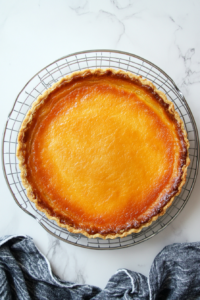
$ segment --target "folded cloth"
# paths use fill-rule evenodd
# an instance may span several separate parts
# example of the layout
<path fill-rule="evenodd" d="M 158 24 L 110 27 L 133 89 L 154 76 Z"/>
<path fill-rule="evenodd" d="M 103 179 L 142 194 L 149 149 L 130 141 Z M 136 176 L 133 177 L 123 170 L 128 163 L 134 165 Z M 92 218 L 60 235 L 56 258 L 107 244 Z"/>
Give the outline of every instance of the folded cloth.
<path fill-rule="evenodd" d="M 21 299 L 25 300 L 34 299 L 56 300 L 73 299 L 95 300 L 134 299 L 150 300 L 200 299 L 200 243 L 173 244 L 164 248 L 156 257 L 151 267 L 148 279 L 142 274 L 125 269 L 120 269 L 112 276 L 103 290 L 94 286 L 77 284 L 60 280 L 52 273 L 50 265 L 48 261 L 35 246 L 32 239 L 27 236 L 6 236 L 0 239 L 0 300 Z"/>

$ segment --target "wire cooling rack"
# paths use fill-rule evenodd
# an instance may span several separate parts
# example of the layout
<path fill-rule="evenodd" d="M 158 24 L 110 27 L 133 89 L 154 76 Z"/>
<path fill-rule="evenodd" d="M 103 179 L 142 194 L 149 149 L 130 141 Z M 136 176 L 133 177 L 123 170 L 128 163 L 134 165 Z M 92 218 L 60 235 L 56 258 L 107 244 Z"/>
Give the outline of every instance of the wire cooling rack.
<path fill-rule="evenodd" d="M 150 62 L 142 58 L 132 54 L 118 51 L 108 50 L 94 50 L 76 53 L 63 57 L 52 63 L 40 71 L 33 77 L 30 80 L 20 92 L 15 101 L 12 109 L 8 117 L 3 135 L 2 150 L 3 169 L 6 181 L 11 192 L 16 202 L 24 212 L 35 218 L 43 228 L 56 237 L 68 243 L 78 246 L 93 249 L 119 249 L 125 247 L 132 246 L 145 241 L 157 234 L 173 221 L 185 206 L 192 192 L 197 176 L 199 164 L 199 142 L 198 133 L 194 118 L 188 105 L 184 97 L 170 77 L 159 68 Z M 27 112 L 37 97 L 63 77 L 75 71 L 96 67 L 101 68 L 111 67 L 116 69 L 120 69 L 134 73 L 152 81 L 157 88 L 165 93 L 174 104 L 185 125 L 188 135 L 190 146 L 189 150 L 191 163 L 188 169 L 187 180 L 180 195 L 176 197 L 173 203 L 164 216 L 161 217 L 150 226 L 144 229 L 139 233 L 130 235 L 124 238 L 117 238 L 113 240 L 90 239 L 80 234 L 74 234 L 70 233 L 65 229 L 59 227 L 55 221 L 47 219 L 44 213 L 38 211 L 33 203 L 27 198 L 26 191 L 22 184 L 16 154 L 18 133 L 22 122 Z"/>

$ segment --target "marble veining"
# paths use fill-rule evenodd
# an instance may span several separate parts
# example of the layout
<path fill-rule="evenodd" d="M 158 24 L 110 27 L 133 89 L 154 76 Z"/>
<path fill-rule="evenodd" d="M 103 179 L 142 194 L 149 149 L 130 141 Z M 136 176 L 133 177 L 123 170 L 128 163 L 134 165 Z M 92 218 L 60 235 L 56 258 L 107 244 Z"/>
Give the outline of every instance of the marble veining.
<path fill-rule="evenodd" d="M 47 252 L 45 254 L 47 258 L 51 261 L 51 264 L 53 272 L 63 280 L 69 281 L 71 282 L 83 284 L 87 283 L 86 281 L 87 277 L 85 269 L 85 265 L 83 261 L 83 263 L 79 263 L 79 261 L 76 256 L 76 253 L 68 253 L 67 249 L 60 240 L 51 236 L 52 235 L 48 235 L 49 244 Z"/>
<path fill-rule="evenodd" d="M 112 14 L 106 11 L 100 10 L 99 13 L 99 18 L 104 18 L 104 17 L 109 19 L 110 22 L 114 23 L 116 22 L 117 27 L 118 25 L 118 37 L 116 42 L 115 44 L 116 48 L 117 46 L 120 41 L 122 37 L 125 33 L 125 27 L 124 23 L 120 20 L 119 20 L 115 14 Z"/>
<path fill-rule="evenodd" d="M 90 12 L 89 9 L 89 4 L 88 0 L 84 0 L 80 1 L 71 1 L 71 4 L 70 2 L 69 8 L 73 10 L 78 15 L 82 15 Z"/>
<path fill-rule="evenodd" d="M 118 9 L 124 9 L 131 8 L 133 5 L 133 1 L 129 0 L 122 1 L 116 0 L 111 0 L 111 3 Z"/>

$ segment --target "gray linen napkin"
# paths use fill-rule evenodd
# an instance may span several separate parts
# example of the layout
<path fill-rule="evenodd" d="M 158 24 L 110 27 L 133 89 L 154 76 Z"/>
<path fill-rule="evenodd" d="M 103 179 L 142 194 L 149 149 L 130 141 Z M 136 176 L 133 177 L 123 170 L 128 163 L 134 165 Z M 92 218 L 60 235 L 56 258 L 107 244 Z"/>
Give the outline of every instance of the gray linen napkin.
<path fill-rule="evenodd" d="M 173 244 L 164 248 L 155 258 L 150 270 L 149 278 L 139 273 L 124 269 L 120 269 L 112 276 L 103 290 L 97 287 L 88 285 L 83 285 L 62 281 L 53 274 L 49 262 L 45 257 L 36 247 L 30 237 L 26 236 L 5 236 L 0 239 L 0 300 L 22 299 L 24 300 L 35 299 L 56 300 L 75 299 L 110 300 L 122 299 L 127 300 L 131 299 L 144 300 L 176 300 L 187 300 L 200 299 L 200 243 Z"/>

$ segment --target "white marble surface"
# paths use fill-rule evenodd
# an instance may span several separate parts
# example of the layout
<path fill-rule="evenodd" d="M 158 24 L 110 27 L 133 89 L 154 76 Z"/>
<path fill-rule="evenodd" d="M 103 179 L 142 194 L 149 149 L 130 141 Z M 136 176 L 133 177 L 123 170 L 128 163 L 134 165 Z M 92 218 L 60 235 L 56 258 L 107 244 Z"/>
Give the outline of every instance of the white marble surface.
<path fill-rule="evenodd" d="M 0 126 L 3 131 L 7 116 L 18 93 L 28 80 L 39 70 L 58 58 L 74 52 L 89 49 L 116 49 L 134 53 L 151 61 L 162 69 L 173 78 L 187 99 L 196 120 L 198 128 L 200 128 L 200 101 L 199 97 L 200 81 L 200 0 L 171 0 L 165 1 L 149 0 L 53 0 L 0 0 L 0 73 L 1 93 Z M 190 200 L 182 212 L 173 223 L 158 235 L 144 243 L 130 248 L 114 251 L 99 251 L 83 249 L 70 245 L 56 239 L 50 235 L 33 219 L 24 213 L 15 203 L 8 189 L 1 171 L 0 176 L 1 191 L 0 206 L 0 235 L 11 234 L 26 234 L 31 236 L 38 247 L 49 259 L 55 273 L 65 280 L 96 285 L 103 288 L 111 275 L 120 267 L 138 271 L 148 276 L 149 269 L 155 256 L 165 245 L 176 242 L 200 241 L 200 182 L 198 178 Z"/>

